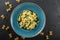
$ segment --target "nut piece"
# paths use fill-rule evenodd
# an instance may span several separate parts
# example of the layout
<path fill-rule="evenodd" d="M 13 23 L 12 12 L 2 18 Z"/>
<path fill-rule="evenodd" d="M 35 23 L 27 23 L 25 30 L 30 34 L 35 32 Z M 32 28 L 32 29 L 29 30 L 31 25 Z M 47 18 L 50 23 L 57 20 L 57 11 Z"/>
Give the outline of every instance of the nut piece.
<path fill-rule="evenodd" d="M 4 24 L 2 27 L 3 31 L 4 30 L 6 26 Z"/>
<path fill-rule="evenodd" d="M 9 38 L 12 38 L 12 33 L 7 34 L 9 35 Z"/>
<path fill-rule="evenodd" d="M 46 39 L 49 39 L 49 37 L 50 36 L 46 35 Z"/>
<path fill-rule="evenodd" d="M 19 40 L 19 37 L 17 37 L 13 40 Z"/>
<path fill-rule="evenodd" d="M 44 35 L 44 32 L 41 32 L 40 35 Z"/>
<path fill-rule="evenodd" d="M 49 35 L 52 36 L 53 35 L 53 31 L 49 31 Z"/>
<path fill-rule="evenodd" d="M 13 8 L 13 5 L 11 4 L 9 4 L 9 8 Z"/>
<path fill-rule="evenodd" d="M 9 5 L 11 3 L 8 1 L 4 3 L 6 4 L 4 5 Z"/>
<path fill-rule="evenodd" d="M 7 32 L 9 30 L 9 26 L 7 26 L 6 29 Z"/>
<path fill-rule="evenodd" d="M 25 40 L 25 37 L 20 37 L 24 40 Z"/>
<path fill-rule="evenodd" d="M 17 3 L 20 3 L 21 0 L 16 0 Z"/>
<path fill-rule="evenodd" d="M 1 18 L 4 19 L 5 19 L 5 15 L 1 15 Z"/>
<path fill-rule="evenodd" d="M 7 12 L 10 12 L 11 10 L 11 8 L 6 9 Z"/>

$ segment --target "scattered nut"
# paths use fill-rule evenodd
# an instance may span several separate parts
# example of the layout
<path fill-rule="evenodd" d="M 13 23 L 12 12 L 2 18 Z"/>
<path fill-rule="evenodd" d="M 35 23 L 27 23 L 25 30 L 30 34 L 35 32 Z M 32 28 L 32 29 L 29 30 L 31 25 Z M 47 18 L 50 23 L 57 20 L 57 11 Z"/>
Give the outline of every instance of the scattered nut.
<path fill-rule="evenodd" d="M 7 32 L 9 30 L 9 26 L 7 26 L 6 29 Z"/>
<path fill-rule="evenodd" d="M 10 12 L 11 10 L 11 8 L 6 9 L 7 12 Z"/>
<path fill-rule="evenodd" d="M 44 35 L 44 32 L 41 32 L 40 35 Z"/>
<path fill-rule="evenodd" d="M 19 37 L 17 37 L 13 40 L 19 40 Z"/>
<path fill-rule="evenodd" d="M 6 4 L 4 5 L 7 5 L 9 8 L 5 10 L 8 12 L 12 11 L 11 10 L 12 7 L 13 9 L 13 5 L 8 1 L 4 3 Z"/>
<path fill-rule="evenodd" d="M 21 0 L 16 0 L 17 3 L 20 3 Z"/>
<path fill-rule="evenodd" d="M 4 19 L 5 19 L 5 15 L 1 15 L 1 18 Z"/>
<path fill-rule="evenodd" d="M 6 26 L 4 24 L 2 27 L 3 31 L 4 30 Z"/>
<path fill-rule="evenodd" d="M 13 5 L 11 4 L 9 4 L 9 8 L 13 8 Z"/>
<path fill-rule="evenodd" d="M 9 33 L 9 38 L 12 38 L 12 33 Z"/>
<path fill-rule="evenodd" d="M 4 3 L 6 4 L 4 5 L 9 5 L 11 3 L 8 1 Z"/>
<path fill-rule="evenodd" d="M 46 34 L 46 39 L 48 40 L 49 38 L 48 34 L 47 36 Z"/>
<path fill-rule="evenodd" d="M 52 36 L 53 35 L 53 31 L 49 31 L 49 35 Z"/>
<path fill-rule="evenodd" d="M 24 40 L 25 40 L 25 37 L 20 37 Z"/>

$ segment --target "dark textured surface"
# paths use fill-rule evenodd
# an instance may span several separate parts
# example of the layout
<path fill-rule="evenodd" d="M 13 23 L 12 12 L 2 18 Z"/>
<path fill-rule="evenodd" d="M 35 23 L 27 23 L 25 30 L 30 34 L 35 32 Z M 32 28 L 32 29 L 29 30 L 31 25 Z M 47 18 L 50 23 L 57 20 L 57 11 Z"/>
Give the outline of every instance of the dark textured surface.
<path fill-rule="evenodd" d="M 25 39 L 27 40 L 45 40 L 45 36 L 47 33 L 48 35 L 48 31 L 52 30 L 53 32 L 53 36 L 48 38 L 50 39 L 48 40 L 60 40 L 60 0 L 21 0 L 21 3 L 18 3 L 14 0 L 0 0 L 0 15 L 5 14 L 6 18 L 7 19 L 3 20 L 0 18 L 0 40 L 12 40 L 17 36 L 18 36 L 12 29 L 11 27 L 10 20 L 11 12 L 9 13 L 10 12 L 6 12 L 6 8 L 9 8 L 5 5 L 5 1 L 10 1 L 14 6 L 14 8 L 18 5 L 25 2 L 33 2 L 39 5 L 44 11 L 46 15 L 46 25 L 43 31 L 44 33 L 45 31 L 45 34 L 44 36 L 39 35 L 33 38 L 26 39 L 28 38 Z M 1 28 L 4 23 L 7 27 L 7 25 L 10 26 L 10 30 L 8 31 L 2 30 Z M 11 39 L 9 39 L 8 34 L 11 33 L 13 34 L 13 38 Z M 22 40 L 22 38 L 19 39 Z M 19 36 L 19 37 L 20 37 L 21 36 Z"/>

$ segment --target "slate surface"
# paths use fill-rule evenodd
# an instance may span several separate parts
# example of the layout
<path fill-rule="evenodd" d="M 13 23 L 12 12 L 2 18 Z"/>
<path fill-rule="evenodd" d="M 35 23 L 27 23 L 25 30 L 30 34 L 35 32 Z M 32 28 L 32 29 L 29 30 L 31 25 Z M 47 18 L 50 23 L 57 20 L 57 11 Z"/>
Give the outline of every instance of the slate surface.
<path fill-rule="evenodd" d="M 6 8 L 8 8 L 5 4 L 6 1 L 10 1 L 14 6 L 14 8 L 18 5 L 25 2 L 32 2 L 38 4 L 44 11 L 46 15 L 46 25 L 43 31 L 45 34 L 44 36 L 39 35 L 33 38 L 26 38 L 26 40 L 45 40 L 45 35 L 48 34 L 48 33 L 51 29 L 53 32 L 53 36 L 51 37 L 50 35 L 49 40 L 60 40 L 60 0 L 22 0 L 20 1 L 22 2 L 18 3 L 14 0 L 0 0 L 0 16 L 3 14 L 7 17 L 5 18 L 7 19 L 3 20 L 0 18 L 0 40 L 15 40 L 13 39 L 17 36 L 21 38 L 19 39 L 22 40 L 22 38 L 15 33 L 11 27 L 10 20 L 11 12 L 6 12 Z M 1 28 L 4 23 L 6 26 L 10 26 L 10 30 L 8 31 L 2 30 Z M 13 34 L 13 38 L 9 39 L 8 34 L 11 33 Z"/>

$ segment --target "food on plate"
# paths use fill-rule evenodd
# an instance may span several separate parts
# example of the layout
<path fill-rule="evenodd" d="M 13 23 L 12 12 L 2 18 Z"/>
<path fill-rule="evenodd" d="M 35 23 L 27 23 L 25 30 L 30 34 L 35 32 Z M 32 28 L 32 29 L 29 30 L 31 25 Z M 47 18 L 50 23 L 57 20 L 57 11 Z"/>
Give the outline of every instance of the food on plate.
<path fill-rule="evenodd" d="M 36 13 L 36 12 L 29 10 L 23 10 L 20 14 L 17 19 L 19 26 L 19 27 L 24 29 L 31 30 L 35 28 L 38 24 L 39 20 L 38 21 L 38 17 Z"/>

